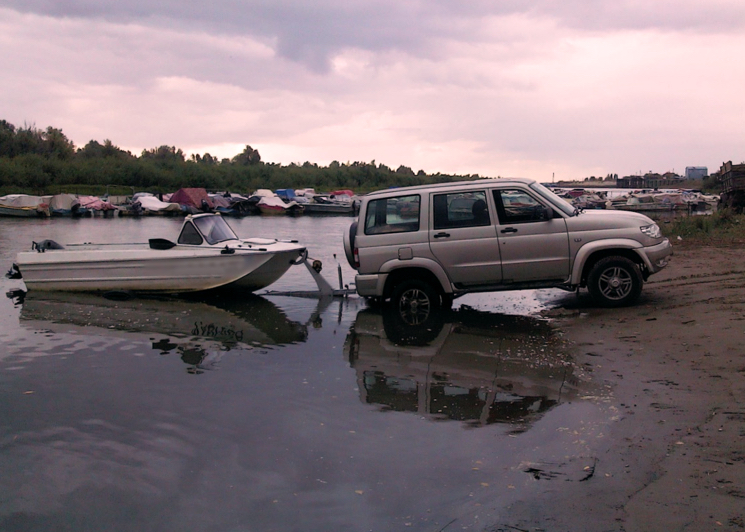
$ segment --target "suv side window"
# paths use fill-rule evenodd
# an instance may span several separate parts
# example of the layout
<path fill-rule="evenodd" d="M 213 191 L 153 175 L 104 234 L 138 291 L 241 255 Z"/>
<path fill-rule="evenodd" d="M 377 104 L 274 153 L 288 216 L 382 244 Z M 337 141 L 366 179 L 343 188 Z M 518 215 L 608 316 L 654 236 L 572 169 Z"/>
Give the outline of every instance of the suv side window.
<path fill-rule="evenodd" d="M 420 207 L 420 195 L 408 195 L 374 200 L 370 201 L 367 206 L 364 231 L 366 235 L 419 231 Z"/>
<path fill-rule="evenodd" d="M 486 199 L 485 190 L 476 192 L 441 194 L 433 195 L 433 221 L 435 230 L 490 225 L 490 219 Z"/>
<path fill-rule="evenodd" d="M 533 222 L 546 221 L 546 207 L 521 189 L 500 189 L 494 191 L 494 197 L 497 208 L 500 224 L 528 223 Z"/>

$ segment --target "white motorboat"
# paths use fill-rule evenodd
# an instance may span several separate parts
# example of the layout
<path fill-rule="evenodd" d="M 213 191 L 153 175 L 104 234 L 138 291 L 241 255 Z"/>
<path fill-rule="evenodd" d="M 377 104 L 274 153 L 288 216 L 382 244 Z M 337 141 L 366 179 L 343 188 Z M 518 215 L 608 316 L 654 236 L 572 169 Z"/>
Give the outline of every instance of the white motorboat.
<path fill-rule="evenodd" d="M 29 290 L 94 291 L 122 291 L 168 293 L 181 293 L 209 290 L 224 287 L 246 291 L 259 290 L 278 280 L 290 267 L 306 255 L 305 247 L 295 242 L 261 238 L 239 239 L 220 214 L 201 214 L 186 217 L 176 243 L 164 239 L 156 238 L 141 244 L 71 244 L 63 246 L 50 240 L 32 244 L 32 251 L 18 253 L 16 266 Z"/>

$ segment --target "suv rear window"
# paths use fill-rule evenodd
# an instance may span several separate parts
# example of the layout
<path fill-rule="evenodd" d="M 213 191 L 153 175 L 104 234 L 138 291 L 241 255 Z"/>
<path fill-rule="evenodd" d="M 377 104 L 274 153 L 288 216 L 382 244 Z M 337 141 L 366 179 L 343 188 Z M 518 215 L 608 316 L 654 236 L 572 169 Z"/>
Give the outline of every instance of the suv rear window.
<path fill-rule="evenodd" d="M 490 219 L 484 190 L 475 192 L 442 194 L 433 196 L 434 224 L 434 230 L 490 225 Z"/>
<path fill-rule="evenodd" d="M 420 207 L 420 195 L 408 195 L 375 200 L 368 203 L 365 221 L 365 235 L 419 231 Z"/>

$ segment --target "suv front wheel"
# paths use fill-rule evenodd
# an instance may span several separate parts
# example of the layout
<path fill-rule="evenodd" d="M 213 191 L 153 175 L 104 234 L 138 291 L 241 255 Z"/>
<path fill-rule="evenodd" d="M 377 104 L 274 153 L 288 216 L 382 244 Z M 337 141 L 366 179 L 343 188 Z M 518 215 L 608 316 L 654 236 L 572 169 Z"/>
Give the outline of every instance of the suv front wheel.
<path fill-rule="evenodd" d="M 440 298 L 439 294 L 429 283 L 419 280 L 404 280 L 396 285 L 391 295 L 391 304 L 403 321 L 409 325 L 416 325 L 424 322 L 428 319 L 430 314 L 439 306 Z"/>
<path fill-rule="evenodd" d="M 627 258 L 618 256 L 611 256 L 599 260 L 592 268 L 588 277 L 587 287 L 590 294 L 597 304 L 606 307 L 617 307 L 629 305 L 638 298 L 642 290 L 643 278 L 637 264 Z"/>

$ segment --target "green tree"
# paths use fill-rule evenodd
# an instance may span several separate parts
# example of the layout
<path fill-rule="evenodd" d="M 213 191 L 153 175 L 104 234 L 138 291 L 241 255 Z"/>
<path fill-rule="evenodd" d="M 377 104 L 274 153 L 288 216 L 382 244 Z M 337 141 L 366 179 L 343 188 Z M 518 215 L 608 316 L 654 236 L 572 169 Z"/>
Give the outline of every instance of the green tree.
<path fill-rule="evenodd" d="M 249 145 L 247 145 L 241 154 L 235 156 L 232 160 L 234 163 L 246 166 L 249 165 L 255 165 L 261 163 L 261 157 L 258 151 L 254 149 Z"/>
<path fill-rule="evenodd" d="M 15 145 L 16 127 L 4 120 L 0 120 L 0 157 L 14 157 L 16 148 Z"/>
<path fill-rule="evenodd" d="M 61 129 L 54 128 L 49 126 L 42 136 L 45 155 L 64 160 L 70 159 L 75 154 L 75 145 L 64 134 Z"/>
<path fill-rule="evenodd" d="M 185 162 L 185 156 L 182 150 L 172 146 L 163 145 L 150 150 L 144 149 L 141 155 L 141 158 L 162 162 Z"/>

